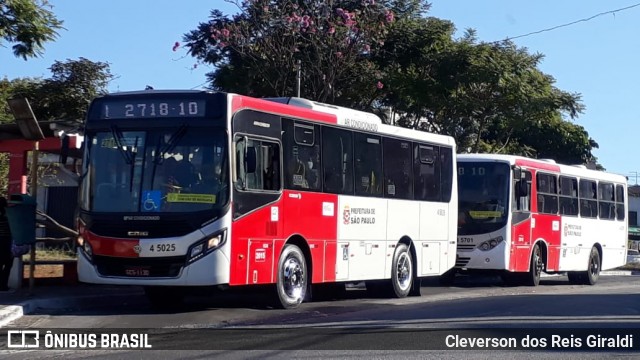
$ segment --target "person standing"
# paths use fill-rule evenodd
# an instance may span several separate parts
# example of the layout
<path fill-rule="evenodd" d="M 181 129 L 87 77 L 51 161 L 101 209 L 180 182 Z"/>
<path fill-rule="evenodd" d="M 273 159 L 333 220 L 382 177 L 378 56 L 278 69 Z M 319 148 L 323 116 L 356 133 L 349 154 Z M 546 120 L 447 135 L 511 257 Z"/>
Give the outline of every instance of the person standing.
<path fill-rule="evenodd" d="M 0 197 L 0 291 L 8 291 L 8 281 L 13 263 L 12 244 L 12 239 L 8 219 L 6 213 L 6 209 L 8 204 L 5 197 Z"/>

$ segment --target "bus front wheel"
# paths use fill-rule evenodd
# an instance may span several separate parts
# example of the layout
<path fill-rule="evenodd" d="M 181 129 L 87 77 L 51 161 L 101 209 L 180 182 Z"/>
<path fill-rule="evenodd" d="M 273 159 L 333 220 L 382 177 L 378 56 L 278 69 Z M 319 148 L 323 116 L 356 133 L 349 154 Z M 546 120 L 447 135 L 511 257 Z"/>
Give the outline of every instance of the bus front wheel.
<path fill-rule="evenodd" d="M 298 246 L 290 244 L 286 244 L 280 257 L 278 265 L 278 271 L 276 287 L 277 294 L 280 306 L 285 309 L 294 308 L 301 304 L 305 298 L 308 286 L 307 266 L 304 255 Z"/>
<path fill-rule="evenodd" d="M 538 286 L 540 281 L 542 271 L 544 267 L 544 262 L 542 256 L 542 252 L 539 244 L 535 244 L 533 249 L 531 257 L 529 273 L 527 275 L 526 284 L 532 286 Z"/>

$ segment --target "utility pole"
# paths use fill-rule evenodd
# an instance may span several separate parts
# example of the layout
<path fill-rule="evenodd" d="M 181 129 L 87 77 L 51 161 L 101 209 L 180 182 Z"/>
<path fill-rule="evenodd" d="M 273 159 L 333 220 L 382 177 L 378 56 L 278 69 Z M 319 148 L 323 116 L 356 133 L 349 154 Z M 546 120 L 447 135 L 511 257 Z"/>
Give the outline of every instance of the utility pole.
<path fill-rule="evenodd" d="M 301 60 L 298 59 L 294 68 L 296 72 L 296 96 L 299 97 L 301 96 Z"/>
<path fill-rule="evenodd" d="M 632 171 L 631 173 L 630 171 L 630 174 L 635 176 L 635 184 L 633 185 L 638 185 L 638 177 L 640 173 L 636 171 Z"/>

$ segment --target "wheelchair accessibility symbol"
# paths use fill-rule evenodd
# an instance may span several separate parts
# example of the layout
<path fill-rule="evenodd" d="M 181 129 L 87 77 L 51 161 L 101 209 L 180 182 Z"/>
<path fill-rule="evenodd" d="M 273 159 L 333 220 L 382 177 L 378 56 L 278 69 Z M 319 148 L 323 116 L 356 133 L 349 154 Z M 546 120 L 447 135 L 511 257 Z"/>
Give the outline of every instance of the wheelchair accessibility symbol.
<path fill-rule="evenodd" d="M 143 211 L 152 212 L 156 212 L 160 211 L 161 195 L 161 190 L 152 190 L 150 191 L 143 191 L 142 203 L 142 207 Z"/>

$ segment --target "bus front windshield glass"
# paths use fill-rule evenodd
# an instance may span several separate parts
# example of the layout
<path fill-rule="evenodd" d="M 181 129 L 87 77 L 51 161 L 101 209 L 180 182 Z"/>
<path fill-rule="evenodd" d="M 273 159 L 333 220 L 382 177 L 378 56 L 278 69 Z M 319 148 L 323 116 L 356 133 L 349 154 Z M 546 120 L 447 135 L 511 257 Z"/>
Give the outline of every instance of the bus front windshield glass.
<path fill-rule="evenodd" d="M 459 214 L 458 229 L 459 235 L 470 235 L 490 232 L 498 230 L 506 224 L 508 216 L 510 167 L 506 163 L 486 162 L 458 162 L 458 180 Z"/>
<path fill-rule="evenodd" d="M 184 125 L 175 129 L 123 130 L 114 125 L 110 131 L 89 133 L 86 140 L 89 146 L 89 163 L 83 185 L 81 200 L 84 209 L 99 212 L 138 212 L 145 213 L 168 212 L 190 212 L 221 209 L 229 200 L 226 132 L 221 128 L 212 128 L 190 127 Z"/>

